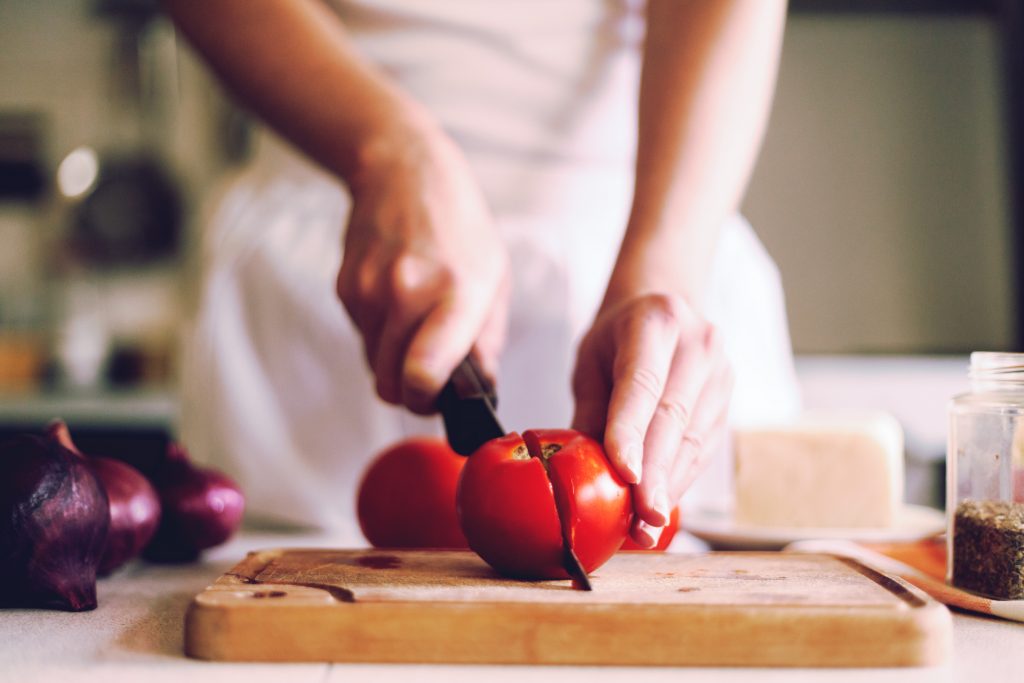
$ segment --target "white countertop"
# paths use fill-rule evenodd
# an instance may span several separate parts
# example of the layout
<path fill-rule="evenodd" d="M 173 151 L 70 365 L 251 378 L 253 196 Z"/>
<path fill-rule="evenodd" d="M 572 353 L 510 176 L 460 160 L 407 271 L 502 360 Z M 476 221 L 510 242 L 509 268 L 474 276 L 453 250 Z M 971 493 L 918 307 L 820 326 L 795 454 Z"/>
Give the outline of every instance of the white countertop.
<path fill-rule="evenodd" d="M 0 682 L 60 681 L 66 683 L 133 681 L 247 681 L 331 682 L 370 680 L 377 682 L 419 680 L 489 682 L 558 679 L 559 683 L 613 681 L 628 677 L 631 682 L 679 680 L 682 675 L 699 681 L 808 681 L 823 682 L 857 681 L 913 683 L 920 681 L 953 681 L 994 683 L 1024 680 L 1024 625 L 954 612 L 954 648 L 951 661 L 942 667 L 921 669 L 826 670 L 707 669 L 483 666 L 210 663 L 188 659 L 183 654 L 183 617 L 190 599 L 252 549 L 285 546 L 340 546 L 339 540 L 321 536 L 248 533 L 209 554 L 203 563 L 180 566 L 158 566 L 136 562 L 99 583 L 99 607 L 93 612 L 76 613 L 30 610 L 0 610 Z"/>

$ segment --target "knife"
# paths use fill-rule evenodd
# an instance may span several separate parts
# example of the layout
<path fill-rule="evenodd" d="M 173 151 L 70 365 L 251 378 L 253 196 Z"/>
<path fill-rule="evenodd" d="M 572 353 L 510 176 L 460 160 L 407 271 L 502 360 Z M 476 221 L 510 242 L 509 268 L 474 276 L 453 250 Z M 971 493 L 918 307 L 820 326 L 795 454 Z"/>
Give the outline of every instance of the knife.
<path fill-rule="evenodd" d="M 459 362 L 439 396 L 436 404 L 442 415 L 448 440 L 453 449 L 461 455 L 468 456 L 489 440 L 507 435 L 496 417 L 496 396 L 493 385 L 483 373 L 471 355 Z"/>
<path fill-rule="evenodd" d="M 437 406 L 442 415 L 448 440 L 453 450 L 461 455 L 468 456 L 489 440 L 507 435 L 496 415 L 497 400 L 494 387 L 471 355 L 467 355 L 456 367 L 437 399 Z M 562 529 L 563 552 L 562 565 L 578 589 L 592 591 L 591 582 L 574 551 L 563 524 Z"/>

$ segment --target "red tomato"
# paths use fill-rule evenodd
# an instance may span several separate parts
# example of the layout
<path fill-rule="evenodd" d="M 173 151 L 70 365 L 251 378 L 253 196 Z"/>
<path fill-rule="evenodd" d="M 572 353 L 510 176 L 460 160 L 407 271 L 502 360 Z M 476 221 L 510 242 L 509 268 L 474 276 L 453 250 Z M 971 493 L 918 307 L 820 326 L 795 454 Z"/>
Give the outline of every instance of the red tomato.
<path fill-rule="evenodd" d="M 359 523 L 365 537 L 375 547 L 436 548 L 467 548 L 468 544 L 460 528 L 455 506 L 456 485 L 467 459 L 455 453 L 444 439 L 433 437 L 416 437 L 399 442 L 379 454 L 369 466 L 359 487 L 357 506 Z"/>
<path fill-rule="evenodd" d="M 664 528 L 658 541 L 654 547 L 650 548 L 642 548 L 631 539 L 633 538 L 628 535 L 620 550 L 641 551 L 645 550 L 654 551 L 665 551 L 678 531 L 679 525 L 680 512 L 677 506 L 671 513 L 669 522 Z"/>
<path fill-rule="evenodd" d="M 600 445 L 581 433 L 571 430 L 530 430 L 521 435 L 513 434 L 487 442 L 469 458 L 459 482 L 457 504 L 462 527 L 471 548 L 500 573 L 519 578 L 543 579 L 568 578 L 562 563 L 563 530 L 585 570 L 590 572 L 600 566 L 618 550 L 627 534 L 632 517 L 632 492 L 611 467 Z"/>

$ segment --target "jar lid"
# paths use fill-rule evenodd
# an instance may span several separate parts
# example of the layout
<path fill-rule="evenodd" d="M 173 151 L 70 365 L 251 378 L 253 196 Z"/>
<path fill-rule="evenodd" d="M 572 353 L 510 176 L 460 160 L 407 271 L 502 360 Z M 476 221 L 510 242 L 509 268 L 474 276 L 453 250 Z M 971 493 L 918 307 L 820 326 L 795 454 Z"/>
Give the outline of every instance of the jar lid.
<path fill-rule="evenodd" d="M 1013 382 L 1024 382 L 1024 353 L 984 352 L 972 352 L 970 359 L 969 378 L 974 379 Z"/>

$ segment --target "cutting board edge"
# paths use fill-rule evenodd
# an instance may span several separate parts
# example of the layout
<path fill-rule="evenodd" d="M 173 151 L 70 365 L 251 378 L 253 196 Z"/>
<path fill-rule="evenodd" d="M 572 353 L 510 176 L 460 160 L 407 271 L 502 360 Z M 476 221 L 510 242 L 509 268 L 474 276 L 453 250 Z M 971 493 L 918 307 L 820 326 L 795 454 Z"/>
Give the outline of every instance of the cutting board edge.
<path fill-rule="evenodd" d="M 311 585 L 277 584 L 257 580 L 271 562 L 285 553 L 330 553 L 338 550 L 273 548 L 253 552 L 192 600 L 186 615 L 185 650 L 190 657 L 207 660 L 269 662 L 356 662 L 573 665 L 826 667 L 929 666 L 946 662 L 951 647 L 952 623 L 948 609 L 908 584 L 885 576 L 905 593 L 900 610 L 860 610 L 858 618 L 877 625 L 859 630 L 858 638 L 850 638 L 849 610 L 835 605 L 773 607 L 667 604 L 455 602 L 440 601 L 430 604 L 431 627 L 420 637 L 408 638 L 423 621 L 423 603 L 350 601 L 334 586 L 330 592 Z M 802 640 L 787 633 L 781 616 L 804 615 L 814 628 L 803 622 Z M 722 640 L 742 642 L 744 630 L 761 641 L 759 650 L 723 645 Z M 682 644 L 665 639 L 679 627 L 681 612 L 690 628 Z M 266 596 L 279 588 L 289 596 L 278 600 L 251 600 L 258 592 Z M 719 554 L 779 558 L 778 553 L 743 553 Z M 576 632 L 593 642 L 584 648 L 570 636 Z M 365 549 L 340 552 L 393 553 L 402 551 Z M 769 628 L 765 616 L 773 613 L 779 624 Z M 810 644 L 807 631 L 825 634 Z M 311 638 L 296 638 L 315 624 Z M 705 628 L 692 628 L 695 621 L 708 620 Z M 365 628 L 374 623 L 390 623 L 390 627 Z M 856 570 L 877 583 L 871 571 Z M 704 643 L 699 633 L 713 633 Z"/>
<path fill-rule="evenodd" d="M 767 607 L 740 606 L 668 605 L 652 610 L 650 605 L 534 605 L 440 602 L 431 607 L 432 628 L 420 638 L 408 638 L 423 605 L 379 602 L 342 604 L 348 618 L 323 627 L 323 610 L 338 610 L 339 604 L 297 605 L 275 610 L 271 619 L 265 603 L 230 608 L 202 603 L 197 597 L 189 607 L 186 617 L 185 654 L 196 659 L 224 661 L 301 662 L 308 661 L 351 662 L 572 665 L 782 667 L 903 667 L 939 665 L 947 661 L 952 639 L 952 623 L 948 609 L 936 602 L 904 611 L 904 618 L 894 622 L 891 615 L 878 614 L 877 624 L 860 638 L 851 637 L 850 626 L 836 611 L 811 606 L 790 608 L 786 616 L 803 616 L 805 629 L 821 636 L 810 644 L 788 632 L 782 619 L 771 629 L 772 637 L 765 641 Z M 707 621 L 702 631 L 715 634 L 713 641 L 671 643 L 664 640 L 681 611 L 689 623 Z M 607 639 L 601 648 L 577 648 L 571 635 L 557 633 L 549 647 L 542 644 L 547 632 L 537 630 L 537 624 L 557 624 L 571 634 L 573 629 L 586 629 Z M 521 651 L 511 647 L 504 657 L 492 650 L 476 647 L 466 634 L 484 640 L 527 644 Z M 740 643 L 755 628 L 763 644 L 757 649 L 723 649 L 723 642 Z M 307 623 L 321 623 L 314 639 L 295 640 Z M 338 648 L 352 638 L 358 640 L 354 647 Z M 234 637 L 225 640 L 219 635 L 230 632 Z"/>

